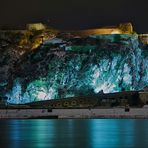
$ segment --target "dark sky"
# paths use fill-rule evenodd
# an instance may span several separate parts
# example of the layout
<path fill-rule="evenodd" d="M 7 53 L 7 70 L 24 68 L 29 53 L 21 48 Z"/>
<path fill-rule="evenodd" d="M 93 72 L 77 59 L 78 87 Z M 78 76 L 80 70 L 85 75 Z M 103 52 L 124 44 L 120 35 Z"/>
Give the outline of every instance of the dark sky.
<path fill-rule="evenodd" d="M 118 24 L 122 22 L 132 22 L 136 31 L 142 33 L 148 33 L 148 0 L 0 0 L 0 24 L 2 25 L 6 24 L 21 25 L 28 23 L 35 22 L 42 22 L 47 23 L 54 27 L 61 29 L 79 29 L 92 28 L 96 27 L 114 25 Z"/>

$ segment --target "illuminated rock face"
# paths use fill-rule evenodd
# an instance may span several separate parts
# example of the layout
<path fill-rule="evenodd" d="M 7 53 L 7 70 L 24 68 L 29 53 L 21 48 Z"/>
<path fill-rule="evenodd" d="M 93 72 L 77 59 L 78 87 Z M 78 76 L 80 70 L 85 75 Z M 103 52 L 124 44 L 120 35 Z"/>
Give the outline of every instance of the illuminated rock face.
<path fill-rule="evenodd" d="M 125 90 L 139 90 L 143 88 L 148 85 L 148 50 L 147 46 L 139 43 L 138 36 L 134 35 L 97 35 L 89 37 L 83 38 L 67 38 L 61 35 L 54 39 L 47 41 L 39 48 L 30 52 L 20 59 L 15 68 L 13 69 L 12 74 L 9 79 L 9 87 L 8 87 L 5 95 L 8 99 L 7 101 L 11 103 L 23 103 L 42 100 L 56 99 L 63 98 L 86 95 L 90 95 L 94 93 L 97 93 L 103 90 L 106 93 L 115 92 L 119 92 Z"/>

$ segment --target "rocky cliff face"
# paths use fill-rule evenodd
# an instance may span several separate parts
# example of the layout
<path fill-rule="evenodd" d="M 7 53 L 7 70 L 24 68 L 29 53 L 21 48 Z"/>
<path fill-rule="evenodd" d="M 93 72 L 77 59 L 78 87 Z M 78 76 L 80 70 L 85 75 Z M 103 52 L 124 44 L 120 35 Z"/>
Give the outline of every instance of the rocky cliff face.
<path fill-rule="evenodd" d="M 58 34 L 55 38 L 46 40 L 38 47 L 36 49 L 30 50 L 21 54 L 22 51 L 17 47 L 18 43 L 11 43 L 1 40 L 1 59 L 0 88 L 1 96 L 5 96 L 8 102 L 15 103 L 23 103 L 41 100 L 46 100 L 58 98 L 65 98 L 74 96 L 89 95 L 99 92 L 103 90 L 105 93 L 122 91 L 127 90 L 139 90 L 148 85 L 148 47 L 140 42 L 137 35 L 97 35 L 85 37 L 72 36 L 69 34 Z"/>

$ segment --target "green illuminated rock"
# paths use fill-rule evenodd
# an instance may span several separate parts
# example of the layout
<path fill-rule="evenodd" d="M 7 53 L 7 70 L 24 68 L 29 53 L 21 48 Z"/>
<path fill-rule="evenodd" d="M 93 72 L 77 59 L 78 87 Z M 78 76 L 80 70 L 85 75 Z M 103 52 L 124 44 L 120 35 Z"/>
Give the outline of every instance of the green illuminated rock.
<path fill-rule="evenodd" d="M 23 103 L 42 100 L 58 99 L 76 96 L 82 96 L 94 94 L 99 92 L 103 90 L 105 93 L 114 92 L 118 92 L 126 90 L 139 90 L 143 88 L 148 85 L 148 47 L 140 42 L 137 35 L 100 35 L 85 37 L 76 37 L 74 36 L 70 38 L 63 35 L 60 35 L 55 38 L 50 40 L 46 40 L 41 46 L 34 50 L 22 56 L 16 64 L 10 75 L 8 79 L 9 87 L 7 87 L 6 95 L 8 99 L 8 102 L 15 103 Z"/>
<path fill-rule="evenodd" d="M 80 96 L 91 95 L 95 93 L 99 93 L 102 89 L 105 93 L 114 92 L 118 92 L 126 90 L 139 90 L 148 85 L 148 45 L 142 43 L 137 34 L 125 35 L 94 35 L 85 37 L 59 33 L 59 34 L 44 30 L 45 31 L 27 32 L 4 32 L 0 34 L 0 52 L 1 56 L 0 61 L 0 94 L 1 98 L 5 98 L 9 103 L 23 103 L 35 101 L 65 98 L 76 96 Z M 43 36 L 45 37 L 43 44 L 40 43 Z"/>

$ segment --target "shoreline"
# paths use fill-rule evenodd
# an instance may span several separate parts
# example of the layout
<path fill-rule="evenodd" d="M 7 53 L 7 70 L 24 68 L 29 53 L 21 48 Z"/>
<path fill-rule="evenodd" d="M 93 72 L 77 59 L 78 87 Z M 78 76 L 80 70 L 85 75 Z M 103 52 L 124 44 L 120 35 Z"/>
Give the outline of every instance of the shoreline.
<path fill-rule="evenodd" d="M 90 109 L 0 109 L 0 119 L 148 119 L 148 107 L 145 107 L 141 108 L 130 108 L 130 110 L 126 112 L 124 108 L 117 108 L 99 109 L 92 108 Z"/>

